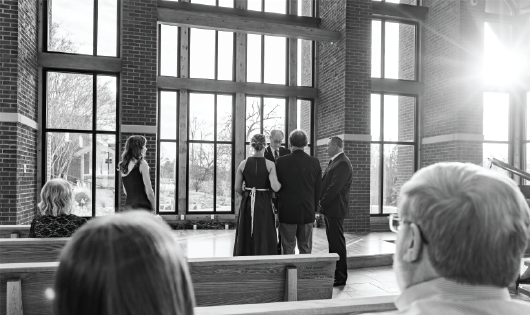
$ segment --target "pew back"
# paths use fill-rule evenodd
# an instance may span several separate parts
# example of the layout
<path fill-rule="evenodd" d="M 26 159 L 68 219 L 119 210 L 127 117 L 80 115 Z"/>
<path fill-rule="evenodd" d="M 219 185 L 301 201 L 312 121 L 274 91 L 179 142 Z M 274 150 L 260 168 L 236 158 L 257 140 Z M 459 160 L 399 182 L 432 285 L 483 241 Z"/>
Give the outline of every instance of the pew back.
<path fill-rule="evenodd" d="M 0 239 L 0 263 L 4 264 L 7 263 L 22 263 L 45 262 L 51 262 L 58 261 L 59 256 L 62 249 L 70 238 L 13 238 L 7 239 Z"/>
<path fill-rule="evenodd" d="M 3 238 L 11 238 L 13 233 L 14 234 L 18 234 L 18 238 L 25 238 L 29 237 L 30 225 L 0 225 L 0 239 Z"/>

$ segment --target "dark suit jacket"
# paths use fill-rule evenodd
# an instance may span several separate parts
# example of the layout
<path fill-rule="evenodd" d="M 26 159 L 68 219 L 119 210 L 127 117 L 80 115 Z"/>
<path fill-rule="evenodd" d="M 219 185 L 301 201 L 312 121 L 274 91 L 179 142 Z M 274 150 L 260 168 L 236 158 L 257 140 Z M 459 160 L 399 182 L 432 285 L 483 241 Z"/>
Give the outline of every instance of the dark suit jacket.
<path fill-rule="evenodd" d="M 264 156 L 267 159 L 273 162 L 275 162 L 274 156 L 274 152 L 272 150 L 270 146 L 268 146 L 265 151 Z M 283 147 L 280 147 L 279 150 L 279 155 L 280 157 L 283 156 L 290 154 L 292 152 L 288 149 Z"/>
<path fill-rule="evenodd" d="M 348 213 L 349 196 L 352 180 L 352 166 L 350 161 L 346 155 L 343 153 L 336 157 L 322 177 L 322 189 L 320 203 L 324 215 L 331 217 L 345 219 Z"/>
<path fill-rule="evenodd" d="M 310 156 L 302 150 L 297 150 L 290 154 L 279 158 L 276 160 L 276 168 L 278 179 L 282 186 L 280 190 L 279 205 L 279 220 L 281 223 L 294 224 L 305 224 L 314 222 L 321 188 L 321 168 L 318 159 Z"/>

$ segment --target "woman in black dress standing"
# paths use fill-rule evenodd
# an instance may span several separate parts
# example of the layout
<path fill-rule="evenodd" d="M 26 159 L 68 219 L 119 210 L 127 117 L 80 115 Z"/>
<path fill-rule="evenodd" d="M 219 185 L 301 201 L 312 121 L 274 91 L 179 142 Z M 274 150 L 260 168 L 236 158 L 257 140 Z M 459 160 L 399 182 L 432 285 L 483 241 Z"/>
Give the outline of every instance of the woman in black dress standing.
<path fill-rule="evenodd" d="M 274 255 L 278 254 L 277 247 L 277 238 L 275 222 L 275 216 L 273 210 L 270 192 L 271 187 L 275 192 L 280 189 L 281 185 L 278 181 L 274 163 L 264 158 L 264 154 L 266 143 L 265 136 L 261 134 L 257 134 L 252 137 L 251 145 L 255 152 L 254 155 L 241 162 L 236 172 L 235 185 L 235 190 L 243 197 L 241 202 L 238 219 L 233 256 L 266 255 Z M 243 180 L 246 186 L 243 189 Z"/>
<path fill-rule="evenodd" d="M 147 150 L 146 146 L 147 140 L 142 136 L 135 135 L 128 138 L 122 156 L 122 160 L 119 164 L 119 168 L 126 197 L 127 195 L 124 210 L 142 209 L 155 212 L 155 200 L 149 175 L 149 167 L 144 158 Z"/>

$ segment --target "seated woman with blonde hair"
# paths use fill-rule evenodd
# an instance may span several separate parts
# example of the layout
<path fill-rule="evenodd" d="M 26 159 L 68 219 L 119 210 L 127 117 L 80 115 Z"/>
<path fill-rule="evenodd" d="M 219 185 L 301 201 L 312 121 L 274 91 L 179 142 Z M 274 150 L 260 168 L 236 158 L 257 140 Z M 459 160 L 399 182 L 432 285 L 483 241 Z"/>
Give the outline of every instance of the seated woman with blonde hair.
<path fill-rule="evenodd" d="M 59 258 L 60 264 L 57 270 L 54 289 L 55 293 L 53 307 L 55 315 L 141 315 L 151 314 L 162 315 L 193 315 L 195 303 L 191 279 L 186 261 L 181 252 L 181 247 L 176 241 L 168 225 L 148 212 L 136 210 L 94 219 L 81 228 L 63 250 Z"/>
<path fill-rule="evenodd" d="M 50 180 L 42 187 L 41 194 L 41 202 L 37 205 L 40 210 L 40 215 L 36 215 L 31 224 L 29 238 L 42 238 L 65 237 L 69 237 L 82 225 L 86 223 L 86 219 L 77 216 L 70 213 L 73 205 L 72 189 L 69 183 L 65 179 L 56 178 Z"/>

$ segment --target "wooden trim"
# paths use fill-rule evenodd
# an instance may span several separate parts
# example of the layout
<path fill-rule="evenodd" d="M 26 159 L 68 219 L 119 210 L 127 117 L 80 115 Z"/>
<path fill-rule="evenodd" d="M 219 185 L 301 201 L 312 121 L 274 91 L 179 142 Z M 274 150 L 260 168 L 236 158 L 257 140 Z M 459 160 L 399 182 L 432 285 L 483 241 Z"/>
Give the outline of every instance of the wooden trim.
<path fill-rule="evenodd" d="M 245 92 L 240 92 L 235 94 L 234 127 L 233 129 L 235 133 L 234 136 L 234 170 L 233 175 L 234 177 L 240 163 L 245 159 L 245 154 L 246 148 L 245 144 L 246 128 L 245 122 L 246 118 L 246 97 Z M 246 74 L 247 44 L 247 34 L 243 33 L 236 33 L 235 66 L 235 80 L 237 83 L 244 84 L 246 83 Z M 242 197 L 238 194 L 234 192 L 234 212 L 236 216 L 239 214 L 239 205 L 241 202 Z M 247 0 L 235 0 L 235 7 L 243 11 L 247 11 Z"/>
<path fill-rule="evenodd" d="M 411 5 L 404 4 L 400 4 L 384 2 L 377 2 L 373 1 L 372 4 L 372 14 L 375 15 L 403 18 L 415 20 L 426 20 L 429 9 L 428 7 Z"/>
<path fill-rule="evenodd" d="M 110 72 L 114 73 L 121 72 L 122 66 L 122 58 L 97 56 L 56 53 L 50 53 L 40 52 L 38 55 L 38 66 L 43 68 L 54 69 L 79 70 L 89 71 Z"/>
<path fill-rule="evenodd" d="M 424 86 L 422 82 L 414 81 L 401 80 L 389 79 L 371 78 L 371 88 L 372 92 L 382 92 L 391 94 L 394 93 L 398 94 L 419 95 L 423 95 L 424 90 Z"/>
<path fill-rule="evenodd" d="M 158 22 L 166 24 L 216 30 L 245 33 L 303 39 L 319 41 L 338 41 L 340 38 L 340 32 L 336 31 L 320 29 L 316 26 L 307 26 L 307 24 L 301 23 L 295 24 L 291 22 L 285 24 L 275 16 L 281 15 L 285 19 L 297 19 L 300 17 L 294 17 L 273 13 L 261 13 L 266 16 L 271 18 L 258 18 L 247 16 L 242 16 L 234 13 L 214 12 L 201 12 L 163 7 L 158 7 L 157 18 Z M 219 9 L 216 6 L 211 9 Z M 239 9 L 228 9 L 235 11 Z M 176 2 L 173 4 L 180 4 Z M 190 6 L 193 4 L 186 4 Z"/>
<path fill-rule="evenodd" d="M 152 134 L 156 134 L 157 132 L 157 126 L 147 125 L 121 125 L 121 133 L 131 133 Z"/>
<path fill-rule="evenodd" d="M 157 76 L 157 87 L 162 89 L 177 90 L 183 90 L 183 89 L 202 92 L 225 93 L 242 93 L 258 95 L 284 97 L 295 97 L 309 99 L 317 98 L 317 92 L 316 88 L 268 84 L 226 81 L 222 81 L 206 79 L 192 79 L 161 76 Z"/>
<path fill-rule="evenodd" d="M 299 264 L 320 261 L 338 261 L 339 257 L 337 253 L 327 253 L 325 254 L 297 255 L 280 255 L 258 256 L 247 256 L 225 257 L 192 258 L 188 258 L 188 263 L 197 266 L 215 266 L 230 265 L 232 266 L 241 264 L 242 265 L 247 265 L 250 260 L 254 265 L 263 264 L 273 264 L 277 263 L 284 264 Z"/>
<path fill-rule="evenodd" d="M 294 266 L 288 266 L 286 269 L 286 273 L 285 294 L 284 301 L 297 301 L 297 268 Z"/>
<path fill-rule="evenodd" d="M 23 315 L 22 292 L 21 283 L 21 279 L 7 280 L 6 297 L 6 303 L 7 311 L 6 315 Z"/>

